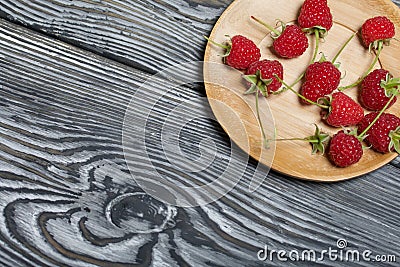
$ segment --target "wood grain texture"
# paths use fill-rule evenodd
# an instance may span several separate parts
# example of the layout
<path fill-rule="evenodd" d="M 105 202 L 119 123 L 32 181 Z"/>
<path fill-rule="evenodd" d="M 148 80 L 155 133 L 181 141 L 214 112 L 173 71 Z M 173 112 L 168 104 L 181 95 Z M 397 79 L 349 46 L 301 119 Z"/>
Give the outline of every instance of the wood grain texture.
<path fill-rule="evenodd" d="M 45 1 L 40 0 L 26 1 L 7 1 L 0 2 L 0 16 L 29 27 L 62 40 L 137 68 L 153 72 L 157 71 L 175 64 L 192 60 L 201 60 L 203 56 L 204 40 L 203 36 L 210 31 L 217 18 L 231 1 L 226 0 L 214 1 L 131 1 L 110 0 L 104 1 L 71 1 L 67 0 Z"/>
<path fill-rule="evenodd" d="M 345 238 L 351 248 L 369 249 L 376 254 L 400 254 L 398 243 L 400 236 L 400 214 L 398 207 L 400 188 L 400 162 L 399 158 L 375 172 L 347 182 L 331 184 L 322 184 L 293 180 L 273 172 L 269 174 L 261 188 L 252 194 L 246 189 L 257 164 L 251 160 L 244 176 L 236 188 L 221 200 L 203 207 L 175 210 L 143 194 L 129 174 L 123 156 L 121 144 L 121 131 L 124 113 L 133 93 L 150 75 L 17 26 L 0 19 L 0 170 L 0 266 L 273 266 L 343 266 L 343 262 L 301 263 L 285 262 L 262 263 L 256 260 L 256 252 L 265 245 L 275 249 L 312 249 L 319 250 L 334 247 L 338 238 Z M 155 38 L 162 43 L 175 38 L 180 30 L 186 31 L 185 25 L 198 25 L 200 34 L 208 33 L 217 17 L 226 6 L 226 2 L 212 2 L 194 1 L 194 10 L 185 2 L 121 2 L 101 1 L 87 9 L 89 2 L 49 1 L 7 1 L 0 1 L 2 16 L 69 42 L 136 67 L 154 72 L 157 64 L 164 66 L 181 61 L 182 51 L 172 47 L 165 56 L 145 42 Z M 117 3 L 128 11 L 129 16 L 137 16 L 136 22 L 145 18 L 166 23 L 166 28 L 178 29 L 165 35 L 149 35 L 155 30 L 147 24 L 139 25 L 150 34 L 134 48 L 124 43 L 119 53 L 112 44 L 123 35 L 116 34 L 113 41 L 99 49 L 96 43 L 104 37 L 99 30 L 92 30 L 96 21 L 96 10 L 111 3 Z M 216 159 L 205 172 L 199 174 L 187 173 L 186 177 L 191 181 L 212 179 L 225 168 L 229 157 L 229 140 L 217 123 L 205 119 L 183 132 L 183 148 L 189 158 L 197 159 L 199 148 L 195 145 L 205 138 L 211 138 L 218 146 Z M 176 104 L 184 99 L 204 96 L 204 89 L 200 87 L 176 88 L 176 93 L 168 96 L 168 100 Z M 151 149 L 149 154 L 155 159 L 159 158 L 160 142 L 157 130 L 158 120 L 153 120 L 149 127 Z M 185 43 L 195 51 L 189 53 L 192 60 L 201 57 L 205 43 L 199 38 Z M 180 179 L 164 160 L 152 162 L 172 178 Z M 156 79 L 154 89 L 164 86 L 174 86 L 173 82 Z M 148 57 L 145 61 L 137 54 L 131 52 L 140 47 Z M 156 10 L 153 14 L 137 11 L 144 6 Z M 345 266 L 372 266 L 366 262 L 356 262 Z M 170 218 L 167 224 L 159 231 L 160 221 Z M 156 107 L 155 114 L 163 114 L 163 107 Z M 192 111 L 203 110 L 204 106 L 195 106 Z M 142 104 L 150 103 L 151 92 Z M 142 170 L 143 166 L 138 166 L 137 172 L 147 175 Z M 203 5 L 210 7 L 197 14 Z M 389 263 L 379 266 L 397 266 Z M 156 215 L 155 210 L 164 211 Z M 138 161 L 144 155 L 138 154 Z"/>

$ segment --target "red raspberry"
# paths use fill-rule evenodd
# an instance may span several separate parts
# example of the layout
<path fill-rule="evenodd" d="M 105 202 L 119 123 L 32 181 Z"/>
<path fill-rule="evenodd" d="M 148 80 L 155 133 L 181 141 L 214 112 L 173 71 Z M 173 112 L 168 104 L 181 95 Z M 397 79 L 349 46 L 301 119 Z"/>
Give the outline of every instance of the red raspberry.
<path fill-rule="evenodd" d="M 338 86 L 340 82 L 341 77 L 341 73 L 335 65 L 328 61 L 321 62 L 316 62 L 308 66 L 305 75 L 306 82 L 302 85 L 301 92 L 306 98 L 315 102 L 320 98 L 325 96 L 333 92 Z"/>
<path fill-rule="evenodd" d="M 225 57 L 225 62 L 230 66 L 237 69 L 242 70 L 247 69 L 251 63 L 255 62 L 259 60 L 261 56 L 260 50 L 253 41 L 245 37 L 240 35 L 236 35 L 231 38 L 230 51 L 228 48 L 229 55 Z"/>
<path fill-rule="evenodd" d="M 307 80 L 318 81 L 323 81 L 323 80 L 328 82 L 332 88 L 336 89 L 340 83 L 341 73 L 337 67 L 332 63 L 329 61 L 324 61 L 322 62 L 316 62 L 308 66 L 305 75 L 305 79 Z"/>
<path fill-rule="evenodd" d="M 308 43 L 308 39 L 305 34 L 299 26 L 295 25 L 287 25 L 279 37 L 277 37 L 273 43 L 273 47 L 275 51 L 279 56 L 287 58 L 294 58 L 299 56 L 303 54 L 307 49 L 309 45 Z"/>
<path fill-rule="evenodd" d="M 299 56 L 303 54 L 309 46 L 308 39 L 306 35 L 299 26 L 295 25 L 286 25 L 280 21 L 282 28 L 281 32 L 270 25 L 255 17 L 251 16 L 252 20 L 253 19 L 271 31 L 271 35 L 274 40 L 273 47 L 277 55 L 281 57 L 288 58 L 294 58 Z"/>
<path fill-rule="evenodd" d="M 364 111 L 360 105 L 351 98 L 345 94 L 341 92 L 333 93 L 330 103 L 329 113 L 326 115 L 326 111 L 321 114 L 326 117 L 326 122 L 330 125 L 336 127 L 349 126 L 356 125 L 363 119 L 364 115 Z"/>
<path fill-rule="evenodd" d="M 329 85 L 324 81 L 320 82 L 309 81 L 305 81 L 302 85 L 300 91 L 301 94 L 306 98 L 311 101 L 316 102 L 322 97 L 326 96 L 326 95 L 331 93 L 329 89 Z M 312 104 L 302 99 L 301 101 L 305 104 Z"/>
<path fill-rule="evenodd" d="M 261 74 L 261 77 L 258 77 L 264 80 L 271 79 L 272 82 L 270 84 L 266 84 L 267 90 L 269 93 L 272 92 L 277 91 L 282 85 L 280 81 L 278 81 L 274 75 L 276 75 L 281 79 L 283 79 L 283 67 L 281 63 L 279 61 L 275 60 L 271 60 L 263 59 L 265 60 L 258 61 L 251 64 L 247 70 L 245 74 L 246 76 L 249 75 L 256 75 L 259 70 Z"/>
<path fill-rule="evenodd" d="M 355 136 L 346 133 L 342 130 L 333 136 L 330 142 L 329 147 L 329 151 L 328 153 L 329 157 L 334 164 L 339 167 L 347 167 L 358 162 L 362 158 L 363 150 L 361 142 Z"/>
<path fill-rule="evenodd" d="M 323 28 L 327 31 L 329 31 L 333 24 L 333 18 L 329 8 L 326 1 L 309 0 L 305 0 L 302 7 L 298 18 L 298 22 L 301 28 L 306 29 L 319 28 Z"/>
<path fill-rule="evenodd" d="M 381 86 L 381 82 L 386 80 L 387 75 L 389 75 L 389 78 L 392 78 L 388 71 L 383 69 L 376 69 L 365 77 L 362 82 L 361 86 L 360 97 L 360 101 L 365 108 L 369 110 L 376 111 L 382 110 L 387 103 L 390 99 L 390 94 L 386 95 L 386 89 Z M 395 97 L 391 102 L 388 107 L 388 108 L 396 102 L 397 98 Z M 397 85 L 393 90 L 398 90 Z"/>
<path fill-rule="evenodd" d="M 387 113 L 383 113 L 370 129 L 366 132 L 366 136 L 365 140 L 367 144 L 371 145 L 373 149 L 379 152 L 383 153 L 387 153 L 394 150 L 395 146 L 396 138 L 398 145 L 400 134 L 400 118 L 392 114 Z M 373 121 L 380 112 L 373 112 L 366 115 L 363 120 L 359 123 L 358 128 L 358 133 L 361 134 Z M 391 132 L 397 132 L 397 138 L 395 134 L 391 134 Z"/>
<path fill-rule="evenodd" d="M 371 45 L 378 46 L 375 43 L 378 41 L 387 41 L 395 36 L 395 26 L 387 17 L 383 16 L 378 16 L 366 20 L 362 26 L 361 31 L 362 38 L 363 42 L 366 47 L 370 47 Z"/>

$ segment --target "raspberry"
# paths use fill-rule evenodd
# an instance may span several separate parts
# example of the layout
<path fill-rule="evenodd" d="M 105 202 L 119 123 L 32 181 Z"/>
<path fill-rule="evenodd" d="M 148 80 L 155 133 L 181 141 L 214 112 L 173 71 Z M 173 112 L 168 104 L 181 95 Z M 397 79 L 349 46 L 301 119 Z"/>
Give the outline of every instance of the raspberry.
<path fill-rule="evenodd" d="M 362 145 L 358 138 L 352 135 L 346 133 L 342 130 L 335 134 L 332 138 L 329 145 L 329 150 L 328 155 L 331 160 L 336 166 L 341 167 L 347 167 L 356 163 L 361 159 L 363 154 L 363 150 Z"/>
<path fill-rule="evenodd" d="M 265 60 L 267 59 L 252 63 L 249 67 L 246 72 L 246 76 L 251 75 L 256 75 L 258 71 L 261 73 L 261 79 L 266 80 L 271 79 L 271 83 L 265 85 L 269 93 L 272 92 L 277 91 L 282 85 L 280 81 L 278 81 L 274 75 L 276 75 L 281 79 L 283 79 L 283 67 L 281 63 L 279 61 L 275 60 Z"/>
<path fill-rule="evenodd" d="M 338 127 L 356 125 L 362 120 L 364 116 L 364 112 L 361 106 L 351 98 L 345 94 L 341 92 L 333 93 L 328 115 L 326 117 L 326 121 L 330 126 Z"/>
<path fill-rule="evenodd" d="M 328 61 L 321 62 L 316 62 L 308 66 L 305 75 L 306 82 L 302 86 L 301 90 L 301 94 L 311 101 L 315 102 L 320 98 L 325 96 L 333 92 L 338 86 L 340 82 L 341 77 L 341 73 L 337 67 L 332 63 Z M 308 102 L 302 101 L 306 104 Z"/>
<path fill-rule="evenodd" d="M 369 47 L 378 41 L 387 41 L 395 36 L 395 26 L 387 17 L 383 16 L 378 16 L 366 20 L 362 26 L 361 33 L 362 39 L 365 46 Z"/>
<path fill-rule="evenodd" d="M 241 35 L 235 35 L 225 44 L 220 44 L 215 42 L 204 36 L 207 40 L 213 44 L 226 50 L 226 53 L 223 58 L 225 63 L 230 66 L 239 70 L 243 70 L 247 69 L 250 64 L 259 60 L 261 56 L 260 50 L 253 41 Z"/>
<path fill-rule="evenodd" d="M 366 132 L 366 136 L 365 141 L 375 150 L 382 153 L 387 153 L 394 150 L 394 141 L 392 144 L 393 139 L 396 139 L 396 135 L 395 134 L 391 136 L 390 132 L 397 132 L 397 139 L 399 137 L 400 118 L 392 114 L 388 113 L 383 113 L 370 129 Z M 358 128 L 358 134 L 362 133 L 373 121 L 380 112 L 373 112 L 366 115 L 363 120 L 359 123 Z"/>
<path fill-rule="evenodd" d="M 289 58 L 294 58 L 299 56 L 303 54 L 307 49 L 309 45 L 308 43 L 308 39 L 304 33 L 299 26 L 295 25 L 288 25 L 278 38 L 273 42 L 273 47 L 277 54 L 282 57 Z"/>
<path fill-rule="evenodd" d="M 333 24 L 333 18 L 329 8 L 326 1 L 309 0 L 305 0 L 299 14 L 298 21 L 299 25 L 304 29 L 320 28 L 324 28 L 326 32 L 329 31 Z"/>
<path fill-rule="evenodd" d="M 386 80 L 387 74 L 390 79 L 392 77 L 387 70 L 381 69 L 376 69 L 365 77 L 362 82 L 361 86 L 360 97 L 360 101 L 365 108 L 369 110 L 376 111 L 383 109 L 390 99 L 390 91 L 381 86 L 381 82 Z M 395 97 L 390 103 L 387 109 L 395 103 L 397 98 Z M 394 86 L 396 87 L 389 89 L 392 90 L 398 91 L 398 86 Z"/>

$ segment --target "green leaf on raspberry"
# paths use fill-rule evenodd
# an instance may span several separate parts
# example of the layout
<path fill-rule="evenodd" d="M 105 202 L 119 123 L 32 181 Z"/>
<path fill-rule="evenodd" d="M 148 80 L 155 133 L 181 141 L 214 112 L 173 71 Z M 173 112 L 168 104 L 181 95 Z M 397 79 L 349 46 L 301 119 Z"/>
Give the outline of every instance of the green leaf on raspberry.
<path fill-rule="evenodd" d="M 320 153 L 323 154 L 325 153 L 325 148 L 330 139 L 330 135 L 325 133 L 321 132 L 320 128 L 315 124 L 314 124 L 316 129 L 313 135 L 306 138 L 304 139 L 307 141 L 312 145 L 312 154 Z"/>
<path fill-rule="evenodd" d="M 373 51 L 371 50 L 377 50 L 381 48 L 379 47 L 383 47 L 385 44 L 385 46 L 389 46 L 390 45 L 390 41 L 395 38 L 387 38 L 389 39 L 377 40 L 376 40 L 370 43 L 369 48 L 369 52 Z"/>
<path fill-rule="evenodd" d="M 254 84 L 253 83 L 250 87 L 244 94 L 247 95 L 253 94 L 257 92 L 258 90 L 257 86 Z"/>
<path fill-rule="evenodd" d="M 321 63 L 328 61 L 324 53 L 322 51 L 321 53 L 320 51 L 321 57 L 318 62 Z M 339 69 L 341 64 L 340 62 L 336 62 L 332 61 L 331 63 L 337 68 Z"/>
<path fill-rule="evenodd" d="M 320 51 L 321 57 L 318 62 L 322 63 L 327 61 L 325 54 L 322 52 L 321 53 Z"/>
<path fill-rule="evenodd" d="M 327 34 L 328 32 L 326 28 L 319 26 L 315 26 L 311 28 L 304 28 L 303 31 L 310 34 L 315 34 L 318 30 L 318 33 L 319 37 L 324 38 Z"/>
<path fill-rule="evenodd" d="M 389 147 L 389 151 L 392 151 L 394 149 L 399 155 L 400 153 L 400 127 L 399 127 L 395 130 L 390 132 L 389 135 L 390 140 Z"/>
<path fill-rule="evenodd" d="M 385 92 L 385 94 L 387 97 L 391 97 L 393 95 L 397 96 L 400 92 L 399 91 L 400 82 L 400 78 L 391 78 L 389 72 L 386 76 L 385 80 L 382 80 L 380 84 L 381 87 L 384 88 Z"/>
<path fill-rule="evenodd" d="M 257 70 L 256 74 L 252 75 L 243 75 L 244 79 L 251 84 L 250 88 L 243 94 L 247 94 L 245 95 L 256 93 L 259 91 L 264 97 L 268 97 L 268 85 L 272 84 L 272 79 L 263 79 L 260 70 Z"/>
<path fill-rule="evenodd" d="M 344 129 L 344 132 L 349 135 L 354 135 L 352 136 L 358 137 L 357 134 L 358 133 L 357 128 L 353 128 L 348 129 Z M 360 137 L 359 141 L 360 140 L 361 142 L 364 138 L 365 137 Z"/>
<path fill-rule="evenodd" d="M 268 97 L 268 92 L 265 86 L 261 86 L 259 89 L 261 93 L 264 97 Z"/>

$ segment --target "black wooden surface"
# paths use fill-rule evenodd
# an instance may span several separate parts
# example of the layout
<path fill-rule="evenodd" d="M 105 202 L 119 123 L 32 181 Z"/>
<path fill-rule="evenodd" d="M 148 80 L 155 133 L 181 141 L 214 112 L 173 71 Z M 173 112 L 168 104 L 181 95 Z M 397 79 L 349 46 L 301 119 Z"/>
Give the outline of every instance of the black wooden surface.
<path fill-rule="evenodd" d="M 132 96 L 145 80 L 158 71 L 173 64 L 202 59 L 205 45 L 202 35 L 208 35 L 217 19 L 231 1 L 83 1 L 49 0 L 43 1 L 1 0 L 0 5 L 0 178 L 0 266 L 6 266 L 272 266 L 397 266 L 396 263 L 386 263 L 325 261 L 317 264 L 306 262 L 259 262 L 256 252 L 266 245 L 273 249 L 298 250 L 309 249 L 320 250 L 335 246 L 339 238 L 345 238 L 351 248 L 362 250 L 369 249 L 375 254 L 394 254 L 400 262 L 400 213 L 398 207 L 400 188 L 400 158 L 372 173 L 343 183 L 325 184 L 299 181 L 271 172 L 259 190 L 251 194 L 246 188 L 257 164 L 251 161 L 242 180 L 232 192 L 214 203 L 196 208 L 177 208 L 166 205 L 144 194 L 130 175 L 123 155 L 121 138 L 124 115 Z M 188 157 L 197 159 L 199 152 L 197 144 L 207 136 L 217 144 L 217 157 L 207 170 L 199 174 L 187 172 L 185 178 L 191 181 L 212 179 L 226 167 L 230 152 L 229 140 L 217 123 L 211 120 L 201 120 L 182 131 L 182 148 Z M 176 105 L 185 99 L 205 97 L 202 85 L 176 87 L 168 99 Z M 149 123 L 149 141 L 154 149 L 148 151 L 150 158 L 159 158 L 159 135 L 156 116 Z M 161 159 L 154 163 L 171 178 L 182 178 Z M 163 87 L 174 87 L 175 80 L 153 80 L 155 93 Z M 150 94 L 143 98 L 143 106 L 153 101 Z M 155 106 L 154 114 L 163 114 L 163 106 Z M 198 106 L 193 108 L 205 113 L 208 107 Z M 143 154 L 137 153 L 137 161 L 142 162 Z M 147 166 L 139 166 L 137 173 Z"/>

